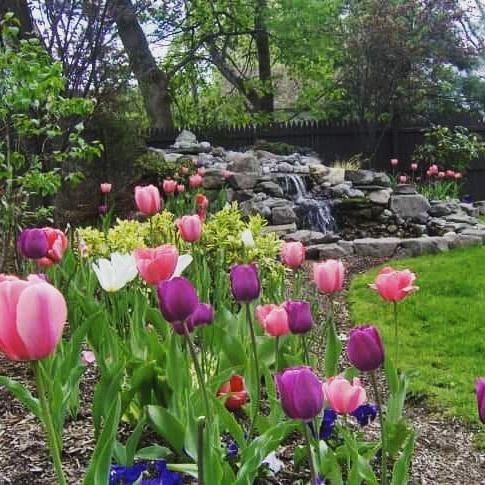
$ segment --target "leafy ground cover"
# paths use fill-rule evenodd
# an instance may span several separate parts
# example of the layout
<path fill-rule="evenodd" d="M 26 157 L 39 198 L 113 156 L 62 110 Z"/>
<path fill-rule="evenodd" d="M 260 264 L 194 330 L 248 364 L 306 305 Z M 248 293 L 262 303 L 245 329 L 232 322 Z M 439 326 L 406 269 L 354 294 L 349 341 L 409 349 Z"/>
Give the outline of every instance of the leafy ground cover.
<path fill-rule="evenodd" d="M 475 378 L 485 372 L 484 356 L 485 350 L 485 269 L 483 264 L 485 248 L 477 247 L 447 253 L 397 261 L 391 264 L 398 269 L 409 268 L 417 274 L 417 283 L 420 289 L 414 296 L 399 304 L 398 310 L 400 342 L 400 367 L 413 372 L 410 388 L 413 398 L 425 398 L 428 404 L 435 406 L 449 415 L 453 415 L 470 422 L 477 422 L 474 388 Z M 392 305 L 384 302 L 379 296 L 370 291 L 367 286 L 374 279 L 380 268 L 376 268 L 353 279 L 349 293 L 349 300 L 353 323 L 372 322 L 379 326 L 391 352 L 394 350 L 391 345 L 394 330 Z"/>

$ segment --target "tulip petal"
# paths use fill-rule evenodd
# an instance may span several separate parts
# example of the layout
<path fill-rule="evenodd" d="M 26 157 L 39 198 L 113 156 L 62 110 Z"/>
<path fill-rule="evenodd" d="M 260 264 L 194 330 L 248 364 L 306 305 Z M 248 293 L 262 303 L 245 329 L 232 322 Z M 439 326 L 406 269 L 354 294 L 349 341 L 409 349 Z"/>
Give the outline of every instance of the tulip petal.
<path fill-rule="evenodd" d="M 177 263 L 173 273 L 172 278 L 175 277 L 181 276 L 184 270 L 192 263 L 193 259 L 193 257 L 189 254 L 185 254 L 178 257 Z"/>

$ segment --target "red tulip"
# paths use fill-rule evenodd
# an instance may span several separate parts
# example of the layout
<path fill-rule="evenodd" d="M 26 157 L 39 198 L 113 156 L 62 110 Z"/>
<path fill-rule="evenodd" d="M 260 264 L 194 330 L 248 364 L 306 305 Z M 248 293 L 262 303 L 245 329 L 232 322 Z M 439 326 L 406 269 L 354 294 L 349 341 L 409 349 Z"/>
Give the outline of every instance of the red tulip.
<path fill-rule="evenodd" d="M 305 248 L 301 242 L 284 242 L 281 248 L 280 255 L 283 263 L 289 267 L 294 268 L 298 268 L 304 263 L 305 259 Z"/>
<path fill-rule="evenodd" d="M 270 304 L 256 306 L 256 319 L 263 329 L 267 334 L 276 337 L 286 335 L 289 331 L 289 326 L 288 315 L 284 307 Z"/>
<path fill-rule="evenodd" d="M 177 264 L 178 258 L 178 252 L 176 247 L 168 244 L 153 248 L 137 249 L 134 251 L 134 255 L 138 272 L 147 283 L 153 285 L 157 284 L 162 281 L 170 278 L 173 274 Z"/>
<path fill-rule="evenodd" d="M 5 280 L 0 283 L 0 306 L 2 310 L 0 314 L 0 351 L 10 359 L 17 360 L 38 360 L 46 357 L 53 353 L 61 338 L 63 329 L 67 318 L 67 308 L 63 295 L 53 286 L 36 277 L 28 280 Z"/>
<path fill-rule="evenodd" d="M 100 191 L 104 194 L 110 193 L 112 189 L 112 184 L 110 183 L 106 183 L 106 182 L 100 184 Z"/>
<path fill-rule="evenodd" d="M 135 200 L 138 210 L 145 215 L 153 215 L 159 212 L 161 207 L 160 194 L 158 188 L 153 185 L 146 186 L 139 186 L 135 187 Z"/>
<path fill-rule="evenodd" d="M 244 378 L 241 376 L 236 374 L 231 377 L 231 379 L 222 385 L 217 392 L 217 396 L 222 396 L 229 395 L 225 400 L 225 405 L 228 410 L 233 411 L 239 409 L 247 402 L 248 396 L 247 390 L 246 390 Z"/>
<path fill-rule="evenodd" d="M 177 188 L 177 183 L 175 180 L 165 179 L 163 182 L 162 187 L 164 192 L 168 194 L 171 194 L 175 192 Z"/>
<path fill-rule="evenodd" d="M 345 269 L 342 261 L 330 259 L 320 263 L 314 263 L 313 268 L 314 281 L 318 289 L 321 293 L 332 294 L 341 291 L 343 288 Z"/>
<path fill-rule="evenodd" d="M 202 221 L 198 215 L 188 216 L 190 215 L 186 215 L 181 218 L 177 219 L 175 222 L 180 234 L 181 238 L 186 242 L 195 242 L 199 240 L 201 236 L 202 230 Z"/>
<path fill-rule="evenodd" d="M 384 300 L 392 302 L 397 302 L 403 300 L 411 293 L 419 289 L 418 287 L 413 285 L 416 278 L 415 274 L 408 269 L 400 271 L 394 269 L 390 267 L 384 267 L 377 276 L 375 282 L 368 286 L 377 291 Z"/>

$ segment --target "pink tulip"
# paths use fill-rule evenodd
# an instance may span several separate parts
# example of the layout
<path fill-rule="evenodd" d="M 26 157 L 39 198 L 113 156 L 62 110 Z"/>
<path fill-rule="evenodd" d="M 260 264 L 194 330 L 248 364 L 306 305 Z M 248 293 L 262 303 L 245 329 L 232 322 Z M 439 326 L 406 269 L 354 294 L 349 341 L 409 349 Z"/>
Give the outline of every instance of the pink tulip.
<path fill-rule="evenodd" d="M 438 173 L 439 171 L 438 166 L 435 164 L 434 164 L 432 165 L 427 169 L 431 172 L 432 176 L 433 175 Z"/>
<path fill-rule="evenodd" d="M 454 176 L 455 180 L 457 180 L 461 179 L 463 175 L 461 174 L 463 173 L 457 172 L 456 172 Z"/>
<path fill-rule="evenodd" d="M 403 300 L 411 293 L 419 289 L 418 287 L 413 285 L 416 278 L 415 274 L 408 269 L 399 271 L 389 267 L 384 267 L 377 276 L 374 283 L 368 286 L 377 291 L 384 300 L 392 302 L 397 302 Z"/>
<path fill-rule="evenodd" d="M 185 192 L 185 186 L 182 184 L 178 184 L 177 187 L 177 191 L 178 193 L 182 193 Z"/>
<path fill-rule="evenodd" d="M 445 176 L 445 172 L 441 171 L 439 171 L 437 175 L 438 175 L 439 178 L 444 178 Z"/>
<path fill-rule="evenodd" d="M 177 183 L 175 180 L 165 179 L 163 182 L 162 187 L 164 192 L 168 194 L 171 194 L 175 192 L 177 188 Z"/>
<path fill-rule="evenodd" d="M 161 207 L 160 194 L 158 188 L 153 185 L 146 186 L 139 186 L 135 187 L 135 200 L 138 210 L 145 215 L 153 215 L 159 212 Z"/>
<path fill-rule="evenodd" d="M 341 376 L 336 376 L 328 379 L 323 385 L 324 397 L 326 401 L 328 401 L 332 409 L 338 413 L 343 414 L 349 414 L 356 410 L 360 406 L 365 403 L 367 399 L 366 392 L 358 378 L 354 378 L 351 384 L 348 380 Z"/>
<path fill-rule="evenodd" d="M 168 244 L 153 248 L 135 249 L 134 254 L 137 268 L 139 273 L 146 282 L 151 285 L 155 285 L 164 280 L 168 279 L 172 276 L 177 264 L 178 258 L 178 250 L 173 246 Z"/>
<path fill-rule="evenodd" d="M 197 174 L 201 176 L 202 178 L 205 175 L 206 171 L 205 167 L 199 167 L 197 170 Z"/>
<path fill-rule="evenodd" d="M 402 184 L 406 184 L 408 180 L 408 177 L 405 175 L 400 175 L 399 178 L 399 182 Z"/>
<path fill-rule="evenodd" d="M 18 277 L 14 275 L 10 275 L 2 273 L 0 273 L 0 283 L 4 282 L 5 281 L 15 281 L 20 279 Z"/>
<path fill-rule="evenodd" d="M 291 268 L 298 268 L 304 263 L 305 259 L 305 248 L 301 242 L 286 242 L 282 245 L 280 253 L 281 259 L 285 265 Z"/>
<path fill-rule="evenodd" d="M 104 194 L 110 193 L 112 189 L 112 184 L 110 183 L 101 183 L 100 186 L 100 191 Z"/>
<path fill-rule="evenodd" d="M 198 164 L 198 160 L 197 159 L 193 159 L 192 162 L 194 166 L 197 166 Z"/>
<path fill-rule="evenodd" d="M 434 175 L 434 171 L 433 173 L 429 168 L 426 172 L 426 174 L 428 177 L 432 177 Z"/>
<path fill-rule="evenodd" d="M 177 219 L 175 222 L 180 234 L 181 238 L 186 242 L 195 242 L 199 240 L 201 236 L 202 230 L 202 221 L 198 215 L 188 216 L 190 215 L 186 215 L 181 218 Z"/>
<path fill-rule="evenodd" d="M 89 351 L 82 351 L 81 354 L 81 362 L 86 365 L 92 364 L 96 361 L 96 357 L 94 353 L 94 352 L 87 350 Z"/>
<path fill-rule="evenodd" d="M 203 181 L 202 176 L 198 175 L 200 174 L 196 174 L 189 177 L 189 186 L 192 188 L 197 188 L 201 186 Z"/>
<path fill-rule="evenodd" d="M 418 164 L 416 163 L 411 163 L 411 170 L 413 171 L 417 171 L 418 167 Z"/>
<path fill-rule="evenodd" d="M 452 170 L 446 170 L 446 177 L 450 178 L 454 178 L 455 176 L 455 172 Z"/>
<path fill-rule="evenodd" d="M 399 161 L 398 163 L 398 159 L 394 158 L 390 160 L 390 164 L 394 167 L 398 165 Z"/>
<path fill-rule="evenodd" d="M 46 357 L 53 353 L 61 338 L 63 329 L 67 318 L 67 308 L 63 295 L 54 287 L 38 278 L 33 278 L 28 281 L 20 280 L 3 281 L 0 285 L 0 306 L 2 310 L 0 314 L 0 351 L 10 359 L 17 360 L 38 360 Z"/>
<path fill-rule="evenodd" d="M 40 267 L 45 268 L 52 266 L 52 265 L 60 262 L 64 254 L 68 247 L 68 241 L 67 237 L 63 231 L 49 227 L 44 227 L 43 230 L 47 237 L 48 245 L 48 249 L 47 254 L 45 257 L 35 260 Z"/>
<path fill-rule="evenodd" d="M 313 270 L 314 281 L 318 289 L 321 293 L 332 294 L 341 291 L 343 288 L 345 268 L 342 262 L 339 260 L 328 259 L 327 261 L 319 263 L 314 263 Z"/>
<path fill-rule="evenodd" d="M 223 170 L 222 173 L 223 179 L 226 180 L 230 178 L 232 176 L 233 172 L 228 170 Z"/>
<path fill-rule="evenodd" d="M 273 336 L 277 337 L 285 335 L 289 333 L 289 325 L 287 312 L 283 306 L 279 306 L 272 304 L 267 304 L 265 305 L 259 305 L 256 309 L 256 318 L 258 322 L 267 334 Z"/>

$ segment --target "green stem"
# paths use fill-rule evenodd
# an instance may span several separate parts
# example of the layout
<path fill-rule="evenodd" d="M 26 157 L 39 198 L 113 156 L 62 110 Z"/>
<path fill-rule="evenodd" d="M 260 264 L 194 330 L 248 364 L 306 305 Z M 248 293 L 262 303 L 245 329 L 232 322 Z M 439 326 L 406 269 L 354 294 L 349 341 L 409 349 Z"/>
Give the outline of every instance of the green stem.
<path fill-rule="evenodd" d="M 41 366 L 42 366 L 41 361 L 32 361 L 32 367 L 38 392 L 40 404 L 41 404 L 43 426 L 47 435 L 48 444 L 53 462 L 58 485 L 67 485 L 62 468 L 60 442 L 53 420 L 49 403 L 47 398 Z"/>
<path fill-rule="evenodd" d="M 380 425 L 381 441 L 381 485 L 387 485 L 387 456 L 385 436 L 384 421 L 382 402 L 379 390 L 376 376 L 376 372 L 371 372 L 370 377 L 378 409 Z"/>
<path fill-rule="evenodd" d="M 279 343 L 280 338 L 278 335 L 275 340 L 275 369 L 277 373 L 279 370 L 279 346 L 280 348 Z"/>
<path fill-rule="evenodd" d="M 203 377 L 200 365 L 198 360 L 193 342 L 185 322 L 184 321 L 184 326 L 186 341 L 188 345 L 194 365 L 198 381 L 202 391 L 205 408 L 206 416 L 209 421 L 211 416 L 210 409 L 209 401 L 206 388 Z"/>
<path fill-rule="evenodd" d="M 308 457 L 310 467 L 311 481 L 310 480 L 311 485 L 317 485 L 317 474 L 313 454 L 311 443 L 311 439 L 310 432 L 306 423 L 302 423 L 306 445 Z"/>
<path fill-rule="evenodd" d="M 398 368 L 399 354 L 399 343 L 398 322 L 398 317 L 397 302 L 393 302 L 394 325 L 395 350 L 395 366 L 397 370 Z"/>
<path fill-rule="evenodd" d="M 153 222 L 152 217 L 154 216 L 150 216 L 149 220 L 150 228 L 150 243 L 152 247 L 154 244 L 154 235 L 153 226 Z"/>
<path fill-rule="evenodd" d="M 204 458 L 203 460 L 204 452 L 204 432 L 206 417 L 200 416 L 197 421 L 197 459 L 198 481 L 198 485 L 204 485 Z"/>
<path fill-rule="evenodd" d="M 305 334 L 302 334 L 301 339 L 302 339 L 303 347 L 304 361 L 305 365 L 310 366 L 310 361 L 309 357 L 308 346 Z"/>
<path fill-rule="evenodd" d="M 250 439 L 254 427 L 260 396 L 260 388 L 261 382 L 259 370 L 259 363 L 258 359 L 257 350 L 256 338 L 253 321 L 251 317 L 251 308 L 249 302 L 246 305 L 246 317 L 249 325 L 251 338 L 252 347 L 254 362 L 254 375 L 256 382 L 256 392 L 255 396 L 252 396 L 253 400 L 252 409 L 253 409 L 253 413 L 248 434 L 248 439 Z"/>

